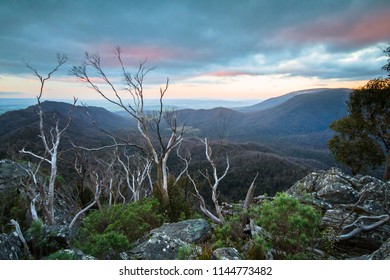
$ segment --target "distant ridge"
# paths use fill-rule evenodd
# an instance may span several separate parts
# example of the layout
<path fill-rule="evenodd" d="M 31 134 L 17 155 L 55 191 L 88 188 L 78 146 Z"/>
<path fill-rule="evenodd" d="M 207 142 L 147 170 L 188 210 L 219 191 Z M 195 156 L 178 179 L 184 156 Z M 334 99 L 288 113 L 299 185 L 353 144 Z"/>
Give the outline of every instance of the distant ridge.
<path fill-rule="evenodd" d="M 318 89 L 309 89 L 296 91 L 285 94 L 284 95 L 268 99 L 260 103 L 249 106 L 233 108 L 235 110 L 241 112 L 252 112 L 265 110 L 279 105 L 288 100 L 296 96 L 304 94 L 314 94 L 323 93 L 328 92 L 326 93 L 339 92 L 346 92 L 348 93 L 352 90 L 345 88 L 322 88 Z"/>

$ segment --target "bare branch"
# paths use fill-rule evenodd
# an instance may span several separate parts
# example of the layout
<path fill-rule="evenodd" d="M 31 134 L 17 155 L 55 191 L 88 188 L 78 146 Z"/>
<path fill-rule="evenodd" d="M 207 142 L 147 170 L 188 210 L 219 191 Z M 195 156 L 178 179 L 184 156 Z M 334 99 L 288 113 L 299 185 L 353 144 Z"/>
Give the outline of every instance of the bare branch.
<path fill-rule="evenodd" d="M 11 223 L 15 228 L 15 230 L 24 247 L 25 250 L 28 254 L 30 259 L 32 259 L 31 253 L 29 249 L 28 245 L 21 230 L 18 222 L 13 219 L 11 219 Z"/>
<path fill-rule="evenodd" d="M 259 174 L 260 173 L 257 173 L 250 186 L 247 192 L 245 201 L 244 202 L 243 209 L 246 210 L 248 209 L 252 201 L 254 194 L 255 189 L 256 187 L 255 182 Z"/>
<path fill-rule="evenodd" d="M 338 239 L 340 240 L 344 240 L 349 239 L 357 235 L 362 232 L 372 230 L 382 225 L 390 220 L 390 216 L 386 214 L 387 215 L 375 216 L 361 216 L 355 221 L 351 224 L 343 227 L 341 232 L 339 235 Z"/>
<path fill-rule="evenodd" d="M 79 217 L 86 212 L 91 208 L 98 202 L 100 195 L 101 191 L 100 190 L 99 177 L 97 173 L 95 173 L 96 179 L 95 189 L 94 200 L 88 205 L 77 213 L 70 223 L 69 228 L 70 229 L 72 228 Z"/>

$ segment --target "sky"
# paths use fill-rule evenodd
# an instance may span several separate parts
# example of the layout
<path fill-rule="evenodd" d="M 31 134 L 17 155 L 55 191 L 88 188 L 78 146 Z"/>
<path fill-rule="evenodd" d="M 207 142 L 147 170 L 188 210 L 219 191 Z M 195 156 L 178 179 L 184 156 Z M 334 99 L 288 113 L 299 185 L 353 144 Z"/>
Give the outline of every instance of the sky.
<path fill-rule="evenodd" d="M 39 91 L 39 81 L 27 67 L 26 62 L 36 68 L 41 75 L 47 74 L 56 64 L 56 53 L 65 53 L 69 61 L 47 81 L 44 93 L 45 99 L 69 99 L 74 96 L 84 99 L 97 99 L 99 95 L 75 77 L 69 74 L 70 67 L 82 64 L 85 52 L 99 54 L 104 69 L 118 88 L 123 88 L 120 69 L 114 54 L 115 45 L 121 47 L 127 71 L 134 74 L 140 62 L 146 59 L 148 67 L 156 67 L 144 80 L 145 98 L 158 98 L 160 88 L 168 77 L 170 85 L 165 98 L 238 100 L 243 99 L 261 100 L 298 90 L 313 88 L 340 87 L 355 88 L 364 85 L 369 79 L 386 75 L 380 68 L 387 62 L 382 50 L 390 41 L 390 1 L 386 0 L 229 0 L 174 0 L 170 1 L 152 0 L 103 1 L 99 0 L 50 1 L 36 0 L 0 0 L 0 98 L 34 98 Z M 110 95 L 109 89 L 96 77 L 95 81 Z"/>

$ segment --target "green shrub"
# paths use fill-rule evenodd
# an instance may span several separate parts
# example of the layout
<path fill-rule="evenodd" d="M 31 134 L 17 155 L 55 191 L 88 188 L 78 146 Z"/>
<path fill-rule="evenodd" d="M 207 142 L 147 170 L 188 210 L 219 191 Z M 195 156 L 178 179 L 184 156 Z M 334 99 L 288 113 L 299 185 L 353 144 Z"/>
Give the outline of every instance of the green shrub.
<path fill-rule="evenodd" d="M 72 254 L 63 250 L 62 250 L 55 252 L 51 254 L 46 257 L 42 258 L 45 260 L 76 260 L 76 257 Z"/>
<path fill-rule="evenodd" d="M 26 239 L 29 244 L 30 250 L 32 254 L 35 259 L 40 259 L 53 253 L 64 247 L 64 244 L 59 244 L 55 237 L 56 236 L 55 232 L 46 232 L 43 223 L 39 220 L 33 220 L 29 228 L 26 233 Z"/>
<path fill-rule="evenodd" d="M 26 219 L 26 214 L 29 209 L 29 202 L 25 194 L 21 194 L 16 188 L 8 188 L 10 189 L 3 190 L 0 199 L 0 233 L 2 232 L 4 233 L 12 231 L 14 229 L 12 225 L 8 222 L 12 219 L 18 221 L 20 226 L 22 230 L 27 230 L 28 227 Z"/>
<path fill-rule="evenodd" d="M 251 260 L 261 260 L 266 259 L 266 252 L 271 248 L 267 247 L 269 246 L 265 240 L 263 236 L 258 235 L 251 239 L 249 243 L 249 247 L 246 253 L 246 259 Z"/>
<path fill-rule="evenodd" d="M 238 249 L 243 244 L 245 240 L 245 236 L 243 232 L 242 225 L 241 215 L 233 215 L 235 216 L 228 217 L 225 224 L 221 226 L 217 226 L 214 230 L 213 235 L 213 249 L 224 247 L 234 247 Z"/>
<path fill-rule="evenodd" d="M 91 239 L 83 248 L 85 251 L 87 253 L 94 256 L 99 259 L 117 259 L 120 253 L 129 249 L 130 243 L 124 234 L 118 233 L 114 231 L 110 231 L 102 234 L 97 234 L 93 235 Z"/>
<path fill-rule="evenodd" d="M 157 199 L 152 197 L 126 205 L 114 205 L 110 207 L 104 208 L 100 211 L 93 211 L 85 218 L 82 226 L 79 230 L 77 237 L 73 242 L 75 247 L 79 248 L 86 253 L 94 256 L 98 258 L 103 257 L 113 257 L 112 253 L 116 253 L 121 250 L 126 251 L 132 242 L 140 238 L 152 229 L 161 226 L 164 221 L 164 216 L 161 212 L 161 206 Z M 114 238 L 110 244 L 110 237 Z M 128 241 L 124 242 L 123 236 Z"/>
<path fill-rule="evenodd" d="M 167 222 L 173 223 L 184 220 L 194 218 L 195 214 L 193 203 L 193 197 L 191 194 L 192 189 L 187 178 L 183 177 L 175 184 L 175 180 L 173 177 L 169 177 L 168 184 L 169 203 L 169 207 L 160 210 L 164 213 Z M 152 195 L 160 201 L 162 201 L 161 195 L 156 187 Z"/>
<path fill-rule="evenodd" d="M 301 204 L 298 200 L 284 193 L 277 193 L 275 199 L 271 202 L 265 202 L 259 207 L 253 208 L 254 219 L 267 233 L 263 235 L 265 243 L 262 246 L 274 248 L 274 257 L 281 259 L 303 259 L 311 257 L 305 252 L 307 248 L 314 245 L 320 233 L 319 229 L 320 221 L 320 215 L 313 207 Z"/>
<path fill-rule="evenodd" d="M 188 244 L 183 246 L 178 249 L 178 259 L 181 260 L 191 260 L 196 259 L 199 253 L 200 253 L 198 249 L 195 245 Z"/>

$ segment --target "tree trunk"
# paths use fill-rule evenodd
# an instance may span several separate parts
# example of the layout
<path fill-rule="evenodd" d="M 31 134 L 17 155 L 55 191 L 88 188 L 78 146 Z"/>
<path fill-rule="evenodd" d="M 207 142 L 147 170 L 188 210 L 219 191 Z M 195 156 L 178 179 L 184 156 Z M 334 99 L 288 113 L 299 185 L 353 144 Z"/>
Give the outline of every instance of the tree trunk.
<path fill-rule="evenodd" d="M 170 202 L 169 201 L 168 187 L 167 184 L 165 189 L 164 185 L 168 183 L 165 181 L 167 176 L 165 167 L 162 162 L 161 160 L 157 165 L 157 183 L 158 195 L 160 200 L 164 207 L 170 208 L 169 207 Z"/>
<path fill-rule="evenodd" d="M 383 180 L 385 181 L 390 180 L 390 151 L 388 151 L 387 154 L 385 166 L 385 170 Z"/>

